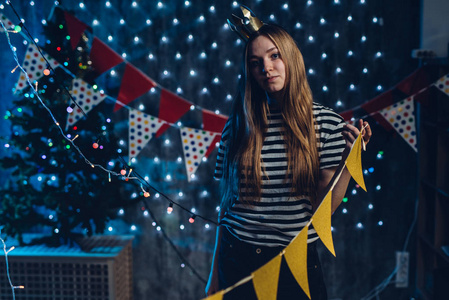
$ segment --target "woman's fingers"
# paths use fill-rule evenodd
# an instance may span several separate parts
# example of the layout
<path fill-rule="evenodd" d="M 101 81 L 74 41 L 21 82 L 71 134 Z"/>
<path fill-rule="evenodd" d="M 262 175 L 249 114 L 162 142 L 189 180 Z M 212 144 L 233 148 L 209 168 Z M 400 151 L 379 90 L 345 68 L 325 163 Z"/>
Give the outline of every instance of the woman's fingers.
<path fill-rule="evenodd" d="M 359 134 L 359 130 L 354 126 L 350 124 L 346 124 L 343 128 L 342 134 L 347 142 L 348 142 L 352 144 L 358 136 Z"/>
<path fill-rule="evenodd" d="M 368 143 L 372 135 L 372 131 L 368 122 L 367 123 L 366 121 L 362 123 L 363 128 L 362 133 L 363 138 L 366 145 Z"/>
<path fill-rule="evenodd" d="M 342 134 L 345 139 L 348 146 L 352 145 L 359 135 L 361 132 L 364 144 L 363 142 L 363 149 L 365 150 L 366 145 L 369 141 L 372 135 L 372 131 L 368 122 L 364 121 L 361 118 L 358 122 L 358 129 L 357 127 L 350 124 L 345 124 L 343 128 Z"/>

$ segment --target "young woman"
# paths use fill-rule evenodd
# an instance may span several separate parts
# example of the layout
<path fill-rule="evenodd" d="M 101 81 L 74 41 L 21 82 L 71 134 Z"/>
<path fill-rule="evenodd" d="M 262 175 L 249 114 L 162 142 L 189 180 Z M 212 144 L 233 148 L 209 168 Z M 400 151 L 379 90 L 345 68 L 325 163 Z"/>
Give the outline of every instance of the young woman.
<path fill-rule="evenodd" d="M 331 110 L 313 102 L 301 53 L 291 36 L 280 26 L 266 24 L 250 35 L 245 50 L 245 67 L 240 95 L 235 100 L 232 112 L 222 134 L 214 177 L 221 180 L 223 191 L 213 262 L 206 291 L 207 296 L 233 285 L 259 268 L 281 252 L 309 221 L 320 201 L 327 192 L 332 178 L 344 168 L 344 161 L 353 143 L 359 134 L 359 129 L 351 125 L 346 125 L 341 117 Z M 312 299 L 328 299 L 315 244 L 319 237 L 311 225 L 308 232 L 308 279 Z M 297 283 L 283 258 L 280 274 L 277 299 L 309 299 Z M 345 168 L 333 190 L 332 197 L 332 208 L 334 212 L 343 199 L 351 176 Z M 225 294 L 225 299 L 257 299 L 251 281 Z M 371 132 L 368 123 L 359 120 L 359 128 L 365 127 L 362 133 L 365 144 L 370 140 Z"/>

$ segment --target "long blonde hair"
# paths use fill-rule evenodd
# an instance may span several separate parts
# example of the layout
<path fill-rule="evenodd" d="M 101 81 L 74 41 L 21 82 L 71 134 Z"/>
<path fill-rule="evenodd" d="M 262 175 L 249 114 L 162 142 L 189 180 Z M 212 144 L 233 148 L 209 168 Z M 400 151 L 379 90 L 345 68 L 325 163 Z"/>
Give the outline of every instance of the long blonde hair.
<path fill-rule="evenodd" d="M 236 98 L 230 118 L 230 128 L 227 151 L 225 155 L 223 173 L 223 186 L 224 194 L 222 206 L 228 208 L 239 192 L 238 185 L 242 178 L 246 183 L 246 190 L 250 192 L 250 199 L 254 201 L 260 201 L 262 178 L 261 171 L 265 172 L 261 162 L 261 153 L 264 137 L 268 124 L 267 116 L 269 109 L 265 91 L 259 86 L 249 72 L 247 57 L 249 44 L 257 37 L 261 35 L 270 39 L 278 49 L 286 71 L 285 83 L 282 100 L 278 103 L 285 123 L 284 137 L 286 145 L 288 160 L 288 170 L 292 175 L 292 193 L 298 193 L 309 195 L 313 201 L 316 197 L 316 187 L 318 179 L 319 162 L 314 124 L 312 94 L 307 79 L 303 57 L 292 37 L 283 29 L 276 25 L 265 24 L 249 40 L 245 49 L 244 74 L 242 78 L 240 93 Z"/>

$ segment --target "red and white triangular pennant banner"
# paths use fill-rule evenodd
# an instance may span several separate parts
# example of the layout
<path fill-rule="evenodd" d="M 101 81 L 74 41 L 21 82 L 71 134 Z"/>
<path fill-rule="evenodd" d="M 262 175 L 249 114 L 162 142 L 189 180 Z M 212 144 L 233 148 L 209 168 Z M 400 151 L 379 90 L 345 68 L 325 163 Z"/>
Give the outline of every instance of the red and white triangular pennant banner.
<path fill-rule="evenodd" d="M 94 90 L 92 86 L 91 86 L 80 78 L 77 78 L 72 81 L 72 87 L 71 94 L 74 100 L 79 106 L 75 106 L 72 111 L 68 116 L 67 120 L 66 129 L 74 124 L 84 116 L 83 111 L 87 114 L 91 110 L 97 105 L 103 101 L 107 96 L 103 91 Z M 79 108 L 81 106 L 82 110 Z"/>
<path fill-rule="evenodd" d="M 0 14 L 0 18 L 3 24 L 7 30 L 14 30 L 15 25 L 5 16 L 1 13 Z M 4 32 L 4 30 L 2 26 L 0 26 L 0 32 Z"/>
<path fill-rule="evenodd" d="M 447 74 L 439 79 L 435 84 L 435 86 L 447 95 L 449 96 L 449 74 Z"/>
<path fill-rule="evenodd" d="M 129 160 L 137 156 L 140 152 L 146 145 L 164 123 L 164 122 L 156 117 L 146 114 L 140 111 L 134 109 L 130 109 L 129 116 Z"/>
<path fill-rule="evenodd" d="M 39 52 L 36 46 L 30 45 L 27 50 L 24 61 L 22 66 L 27 73 L 29 78 L 31 82 L 38 80 L 44 75 L 44 70 L 48 67 L 46 62 Z M 18 83 L 17 83 L 15 92 L 17 93 L 27 87 L 27 82 L 25 74 L 21 72 L 19 79 Z M 60 64 L 47 54 L 43 52 L 51 67 L 55 68 Z"/>
<path fill-rule="evenodd" d="M 379 111 L 379 112 L 392 126 L 407 142 L 417 153 L 417 143 L 416 130 L 414 110 L 414 100 L 413 96 L 398 102 L 384 109 Z"/>
<path fill-rule="evenodd" d="M 220 134 L 219 133 L 186 127 L 182 127 L 180 130 L 182 143 L 183 147 L 184 157 L 188 181 L 196 171 L 207 151 L 207 150 L 213 141 L 215 136 Z"/>

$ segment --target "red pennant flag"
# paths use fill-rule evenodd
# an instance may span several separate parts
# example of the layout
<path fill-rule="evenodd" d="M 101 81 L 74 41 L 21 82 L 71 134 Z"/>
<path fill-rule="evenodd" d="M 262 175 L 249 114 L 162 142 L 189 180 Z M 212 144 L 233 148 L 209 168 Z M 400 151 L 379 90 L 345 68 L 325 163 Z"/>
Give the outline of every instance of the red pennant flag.
<path fill-rule="evenodd" d="M 215 114 L 216 113 L 206 110 L 202 110 L 203 118 L 203 129 L 208 131 L 221 133 L 225 125 L 228 118 L 227 116 Z M 215 148 L 216 143 L 220 141 L 221 135 L 216 135 L 213 140 L 206 152 L 205 157 L 207 158 L 210 154 Z"/>
<path fill-rule="evenodd" d="M 98 75 L 98 76 L 117 65 L 124 61 L 122 57 L 99 39 L 96 37 L 94 37 L 90 53 L 90 60 L 92 61 L 92 65 Z"/>
<path fill-rule="evenodd" d="M 174 94 L 167 90 L 162 89 L 160 99 L 159 113 L 158 118 L 163 120 L 169 123 L 174 123 L 182 117 L 190 108 L 192 104 L 189 102 Z M 171 125 L 165 123 L 158 131 L 155 136 L 158 137 Z"/>
<path fill-rule="evenodd" d="M 428 73 L 426 69 L 422 67 L 421 67 L 399 83 L 396 86 L 397 89 L 404 93 L 408 96 L 413 95 L 420 91 L 422 89 L 428 86 L 429 86 L 430 82 L 428 77 Z"/>
<path fill-rule="evenodd" d="M 228 118 L 227 116 L 216 114 L 214 112 L 202 109 L 203 123 L 203 129 L 209 131 L 220 133 L 221 133 L 225 125 Z"/>
<path fill-rule="evenodd" d="M 371 116 L 381 125 L 387 130 L 392 130 L 393 128 L 378 112 L 383 109 L 393 104 L 393 92 L 394 91 L 390 90 L 386 92 L 361 105 L 361 109 L 362 107 L 368 114 L 372 114 Z"/>
<path fill-rule="evenodd" d="M 339 113 L 340 115 L 346 122 L 351 120 L 353 117 L 353 111 L 352 109 L 350 110 Z"/>
<path fill-rule="evenodd" d="M 119 94 L 114 108 L 114 112 L 118 110 L 124 106 L 128 104 L 140 96 L 149 91 L 152 87 L 156 87 L 157 85 L 154 81 L 143 73 L 138 69 L 129 63 L 127 63 L 126 66 L 121 83 Z"/>
<path fill-rule="evenodd" d="M 64 10 L 64 14 L 66 23 L 68 29 L 68 33 L 70 37 L 70 41 L 71 43 L 72 49 L 75 49 L 81 37 L 83 32 L 87 29 L 89 29 L 89 32 L 93 30 L 87 25 L 72 15 L 65 11 Z"/>

